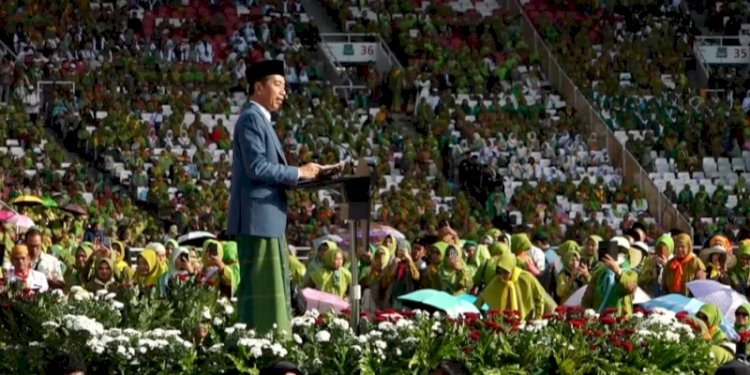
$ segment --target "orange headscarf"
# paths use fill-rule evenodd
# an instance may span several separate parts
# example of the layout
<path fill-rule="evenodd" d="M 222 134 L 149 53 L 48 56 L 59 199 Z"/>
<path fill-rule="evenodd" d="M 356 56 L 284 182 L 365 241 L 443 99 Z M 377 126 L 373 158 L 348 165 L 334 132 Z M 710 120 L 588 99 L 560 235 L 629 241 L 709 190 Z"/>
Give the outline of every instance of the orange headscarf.
<path fill-rule="evenodd" d="M 695 256 L 692 252 L 692 240 L 688 234 L 680 234 L 674 237 L 675 249 L 679 244 L 687 247 L 689 253 L 681 260 L 676 258 L 670 263 L 670 267 L 674 272 L 674 277 L 672 281 L 671 292 L 679 292 L 683 289 L 684 283 L 683 279 L 684 273 L 683 266 L 689 263 Z"/>
<path fill-rule="evenodd" d="M 709 243 L 709 247 L 718 246 L 716 245 L 723 247 L 727 252 L 732 253 L 733 253 L 733 247 L 731 242 L 727 237 L 720 235 L 715 235 L 710 239 Z"/>

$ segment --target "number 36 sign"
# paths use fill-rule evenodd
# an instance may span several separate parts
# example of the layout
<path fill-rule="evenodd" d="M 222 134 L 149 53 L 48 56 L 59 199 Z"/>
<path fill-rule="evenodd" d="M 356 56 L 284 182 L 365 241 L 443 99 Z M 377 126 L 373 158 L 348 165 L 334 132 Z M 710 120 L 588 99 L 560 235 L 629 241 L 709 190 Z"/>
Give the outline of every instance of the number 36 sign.
<path fill-rule="evenodd" d="M 328 42 L 327 44 L 335 59 L 340 62 L 347 63 L 364 63 L 376 61 L 379 47 L 377 43 L 344 43 Z"/>

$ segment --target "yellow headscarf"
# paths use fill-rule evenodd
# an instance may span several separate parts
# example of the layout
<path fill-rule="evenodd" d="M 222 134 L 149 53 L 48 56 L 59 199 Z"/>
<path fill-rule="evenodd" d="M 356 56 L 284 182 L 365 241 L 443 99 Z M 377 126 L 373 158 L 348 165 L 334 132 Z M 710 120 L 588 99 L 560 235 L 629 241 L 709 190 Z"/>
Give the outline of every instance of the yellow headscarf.
<path fill-rule="evenodd" d="M 516 284 L 523 270 L 516 266 L 516 257 L 509 252 L 501 254 L 497 263 L 497 267 L 509 272 L 511 276 L 509 280 L 506 280 L 497 275 L 490 283 L 482 294 L 482 299 L 491 306 L 500 307 L 516 311 L 520 311 L 521 305 L 518 298 Z"/>
<path fill-rule="evenodd" d="M 147 248 L 140 253 L 139 257 L 145 260 L 149 267 L 149 273 L 146 275 L 141 274 L 140 272 L 136 272 L 133 279 L 136 284 L 145 287 L 149 287 L 156 286 L 160 277 L 161 277 L 164 272 L 160 266 L 159 258 L 155 250 Z"/>

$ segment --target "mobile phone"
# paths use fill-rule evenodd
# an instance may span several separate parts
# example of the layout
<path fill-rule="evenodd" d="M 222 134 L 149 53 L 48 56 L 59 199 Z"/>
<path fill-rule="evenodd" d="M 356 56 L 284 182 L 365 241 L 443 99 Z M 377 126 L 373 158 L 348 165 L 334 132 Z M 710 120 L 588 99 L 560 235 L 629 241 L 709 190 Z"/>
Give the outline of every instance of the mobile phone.
<path fill-rule="evenodd" d="M 189 254 L 187 253 L 183 253 L 180 255 L 180 259 L 187 262 L 188 260 L 189 262 Z"/>
<path fill-rule="evenodd" d="M 448 253 L 449 258 L 452 260 L 456 259 L 458 257 L 458 253 L 456 249 L 455 251 L 455 248 L 451 247 Z"/>
<path fill-rule="evenodd" d="M 610 241 L 606 243 L 606 246 L 601 246 L 605 244 L 600 244 L 599 250 L 598 252 L 599 260 L 602 260 L 604 257 L 604 255 L 609 255 L 613 259 L 617 259 L 619 252 L 619 247 L 617 241 Z"/>
<path fill-rule="evenodd" d="M 102 246 L 108 249 L 111 249 L 112 247 L 112 241 L 111 237 L 106 236 L 101 238 L 101 242 Z"/>
<path fill-rule="evenodd" d="M 218 248 L 216 244 L 212 243 L 208 245 L 208 254 L 211 256 L 217 256 L 218 254 Z"/>

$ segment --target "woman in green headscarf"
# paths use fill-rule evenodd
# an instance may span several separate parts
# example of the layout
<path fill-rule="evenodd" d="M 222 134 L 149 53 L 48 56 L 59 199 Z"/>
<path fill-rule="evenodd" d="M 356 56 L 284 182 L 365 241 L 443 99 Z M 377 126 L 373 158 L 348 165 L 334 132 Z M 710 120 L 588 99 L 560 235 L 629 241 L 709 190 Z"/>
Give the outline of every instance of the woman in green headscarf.
<path fill-rule="evenodd" d="M 348 293 L 352 278 L 350 271 L 344 267 L 344 254 L 337 248 L 329 248 L 326 252 L 323 259 L 324 263 L 323 267 L 319 268 L 312 273 L 310 280 L 306 286 L 311 287 L 324 292 L 336 295 L 344 299 L 348 299 Z"/>
<path fill-rule="evenodd" d="M 750 292 L 750 244 L 743 241 L 736 252 L 737 262 L 729 271 L 730 286 L 740 293 L 747 296 Z"/>
<path fill-rule="evenodd" d="M 64 277 L 65 283 L 68 288 L 75 286 L 84 286 L 89 280 L 89 271 L 86 266 L 93 251 L 92 247 L 81 245 L 76 250 L 74 258 L 74 262 L 72 266 L 67 268 Z"/>
<path fill-rule="evenodd" d="M 386 289 L 388 285 L 387 280 L 384 276 L 384 271 L 388 265 L 387 254 L 388 251 L 385 247 L 379 246 L 372 258 L 370 267 L 367 268 L 368 272 L 361 275 L 359 283 L 369 298 L 367 301 L 363 296 L 363 304 L 368 306 L 369 310 L 374 311 L 382 309 Z"/>
<path fill-rule="evenodd" d="M 562 252 L 562 263 L 564 268 L 557 276 L 556 283 L 557 281 L 556 292 L 560 302 L 564 302 L 574 293 L 583 286 L 587 285 L 591 277 L 587 267 L 581 263 L 581 257 L 578 251 L 573 249 Z"/>
<path fill-rule="evenodd" d="M 234 295 L 238 289 L 240 282 L 240 266 L 238 256 L 237 243 L 234 241 L 228 241 L 223 243 L 223 261 L 226 267 L 228 267 L 232 273 L 232 295 Z"/>
<path fill-rule="evenodd" d="M 306 273 L 303 279 L 302 285 L 308 285 L 312 274 L 319 269 L 324 267 L 325 263 L 324 261 L 325 255 L 329 250 L 333 249 L 338 250 L 338 246 L 335 242 L 331 241 L 324 241 L 319 244 L 314 255 L 310 259 L 307 265 Z"/>
<path fill-rule="evenodd" d="M 735 311 L 735 322 L 734 326 L 735 330 L 738 334 L 746 331 L 750 330 L 750 303 L 742 303 Z"/>
<path fill-rule="evenodd" d="M 420 287 L 424 289 L 433 289 L 438 290 L 441 288 L 440 275 L 440 269 L 442 262 L 442 254 L 447 246 L 447 244 L 442 243 L 438 243 L 431 246 L 427 255 L 426 266 L 420 273 Z M 440 250 L 442 246 L 444 250 Z"/>
<path fill-rule="evenodd" d="M 395 308 L 399 309 L 403 307 L 397 297 L 410 293 L 415 290 L 420 280 L 420 272 L 415 263 L 411 257 L 411 242 L 402 239 L 398 243 L 394 259 L 390 263 L 384 275 L 381 285 L 386 288 L 383 303 L 383 308 Z"/>
<path fill-rule="evenodd" d="M 629 316 L 633 313 L 633 297 L 637 288 L 638 274 L 631 269 L 640 265 L 639 250 L 630 250 L 628 240 L 620 237 L 620 242 L 618 259 L 612 259 L 609 255 L 605 255 L 591 275 L 591 279 L 582 300 L 582 305 L 594 309 L 600 313 L 605 309 L 612 307 L 617 309 L 618 314 Z"/>
<path fill-rule="evenodd" d="M 204 242 L 202 258 L 204 268 L 200 276 L 200 280 L 207 285 L 217 287 L 221 295 L 227 298 L 231 298 L 234 284 L 233 277 L 234 275 L 232 269 L 224 263 L 224 250 L 222 244 L 215 240 L 209 240 Z"/>
<path fill-rule="evenodd" d="M 512 235 L 511 240 L 511 251 L 517 258 L 517 265 L 530 272 L 535 276 L 539 276 L 541 272 L 533 260 L 529 251 L 531 250 L 532 244 L 527 234 L 522 233 Z"/>
<path fill-rule="evenodd" d="M 595 235 L 590 235 L 586 240 L 584 244 L 584 248 L 581 254 L 581 259 L 582 263 L 586 265 L 589 270 L 594 270 L 594 268 L 598 262 L 598 249 L 600 245 L 603 240 L 601 236 Z"/>
<path fill-rule="evenodd" d="M 448 245 L 445 252 L 445 256 L 442 260 L 438 273 L 440 284 L 440 289 L 448 293 L 455 295 L 463 294 L 469 292 L 472 286 L 472 276 L 466 266 L 459 249 L 452 245 Z"/>
<path fill-rule="evenodd" d="M 112 241 L 112 257 L 114 266 L 113 270 L 115 277 L 118 281 L 126 281 L 131 279 L 133 275 L 133 271 L 129 264 L 125 260 L 127 249 L 124 243 L 120 241 Z"/>
<path fill-rule="evenodd" d="M 653 298 L 661 296 L 665 292 L 662 288 L 662 279 L 664 266 L 667 264 L 674 250 L 674 242 L 670 234 L 665 234 L 658 238 L 654 246 L 654 253 L 645 260 L 639 279 L 639 286 Z"/>
<path fill-rule="evenodd" d="M 463 254 L 465 258 L 465 262 L 467 271 L 470 275 L 472 279 L 479 269 L 489 257 L 485 258 L 482 254 L 479 253 L 477 243 L 473 241 L 466 241 L 463 245 Z"/>
<path fill-rule="evenodd" d="M 477 299 L 475 305 L 481 308 L 486 303 L 490 309 L 502 311 L 507 310 L 519 311 L 521 320 L 532 319 L 540 319 L 548 308 L 546 304 L 548 297 L 538 280 L 530 273 L 517 266 L 515 256 L 508 252 L 501 255 L 497 260 L 496 275 Z"/>
<path fill-rule="evenodd" d="M 474 289 L 474 294 L 480 292 L 495 278 L 498 260 L 500 259 L 500 256 L 506 253 L 510 253 L 510 248 L 503 242 L 496 242 L 489 246 L 490 259 L 485 260 L 474 275 L 473 279 Z"/>
<path fill-rule="evenodd" d="M 722 320 L 722 314 L 719 308 L 714 304 L 704 304 L 695 316 L 706 325 L 707 330 L 704 335 L 704 339 L 710 341 L 712 345 L 712 354 L 716 364 L 720 366 L 734 359 L 735 355 L 735 346 L 729 340 L 720 327 Z"/>

